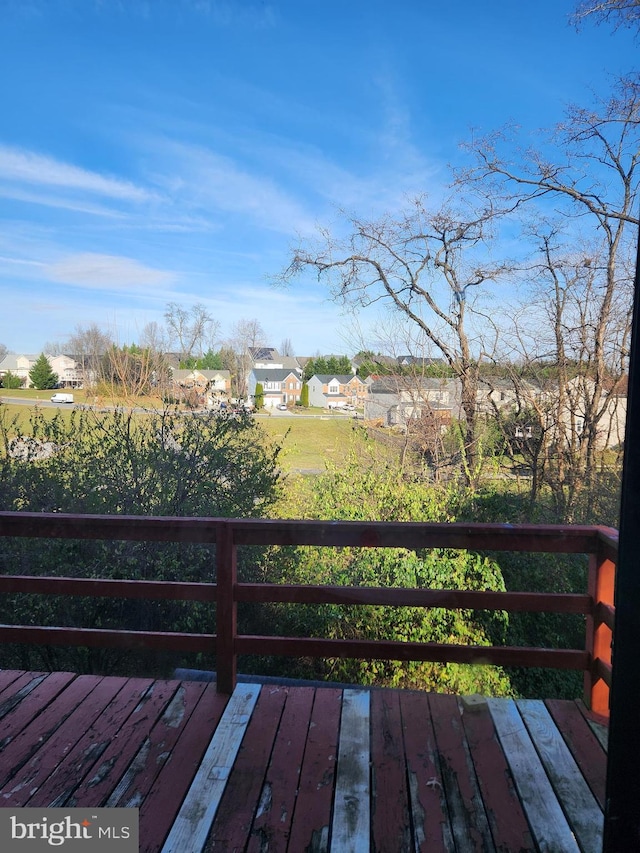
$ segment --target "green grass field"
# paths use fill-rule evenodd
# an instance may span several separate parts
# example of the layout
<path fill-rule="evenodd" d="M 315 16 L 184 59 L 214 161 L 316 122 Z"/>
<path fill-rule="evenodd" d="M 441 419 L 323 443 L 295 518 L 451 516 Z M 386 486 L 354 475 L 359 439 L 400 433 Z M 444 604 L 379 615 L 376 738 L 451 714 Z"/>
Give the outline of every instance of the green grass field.
<path fill-rule="evenodd" d="M 356 422 L 348 418 L 331 416 L 309 418 L 297 417 L 258 417 L 258 422 L 268 436 L 283 446 L 281 457 L 282 469 L 288 472 L 315 473 L 324 471 L 326 460 L 338 461 L 346 456 Z"/>
<path fill-rule="evenodd" d="M 267 435 L 283 447 L 279 462 L 286 473 L 316 473 L 324 471 L 326 460 L 340 461 L 346 455 L 356 423 L 353 419 L 342 416 L 328 416 L 320 414 L 312 418 L 297 416 L 293 417 L 259 416 L 257 422 Z M 39 401 L 48 400 L 53 392 L 29 390 L 16 391 L 1 389 L 2 416 L 7 423 L 16 418 L 17 429 L 28 432 L 31 413 Z M 69 418 L 72 406 L 44 407 L 40 410 L 46 418 L 52 418 L 59 412 L 63 418 Z M 92 397 L 87 401 L 83 391 L 74 391 L 75 403 L 95 402 Z M 10 397 L 33 401 L 33 406 L 2 401 Z M 158 401 L 141 400 L 138 405 L 157 405 Z"/>

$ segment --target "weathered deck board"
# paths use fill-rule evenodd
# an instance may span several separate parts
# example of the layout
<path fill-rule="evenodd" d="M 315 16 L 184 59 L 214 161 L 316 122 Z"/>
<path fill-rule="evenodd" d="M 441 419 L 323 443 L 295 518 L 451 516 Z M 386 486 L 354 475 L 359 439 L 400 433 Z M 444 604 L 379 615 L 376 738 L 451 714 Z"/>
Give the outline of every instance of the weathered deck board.
<path fill-rule="evenodd" d="M 413 691 L 400 693 L 400 699 L 409 790 L 409 800 L 414 837 L 415 849 L 425 853 L 446 853 L 454 849 L 444 788 L 441 782 L 440 764 L 433 729 L 428 694 Z"/>
<path fill-rule="evenodd" d="M 431 694 L 429 700 L 441 767 L 441 782 L 444 788 L 451 822 L 451 828 L 456 850 L 464 853 L 481 850 L 489 851 L 494 849 L 488 822 L 468 747 L 465 740 L 456 696 Z"/>
<path fill-rule="evenodd" d="M 342 696 L 342 691 L 330 687 L 316 691 L 300 778 L 292 829 L 289 841 L 289 850 L 309 851 L 315 853 L 328 850 L 329 836 L 336 769 Z"/>
<path fill-rule="evenodd" d="M 5 743 L 11 739 L 35 717 L 40 713 L 41 708 L 63 691 L 76 677 L 71 673 L 52 673 L 47 675 L 33 674 L 32 678 L 11 697 L 6 698 L 0 707 L 0 743 Z"/>
<path fill-rule="evenodd" d="M 333 819 L 331 830 L 331 850 L 352 853 L 366 853 L 370 847 L 370 694 L 364 690 L 345 690 L 343 696 Z"/>
<path fill-rule="evenodd" d="M 377 691 L 371 694 L 371 718 L 376 722 L 371 731 L 372 797 L 372 847 L 381 853 L 394 853 L 399 850 L 409 850 L 411 845 L 411 828 L 406 780 L 407 779 L 399 694 L 391 691 Z"/>
<path fill-rule="evenodd" d="M 601 853 L 602 845 L 603 814 L 597 802 L 543 702 L 539 700 L 518 700 L 516 704 L 532 739 L 556 794 L 560 801 L 581 849 L 586 853 Z"/>
<path fill-rule="evenodd" d="M 501 745 L 506 757 L 538 847 L 544 851 L 563 851 L 563 853 L 578 853 L 579 848 L 538 755 L 515 704 L 512 700 L 500 700 L 490 699 L 488 702 Z"/>
<path fill-rule="evenodd" d="M 168 759 L 163 764 L 153 784 L 140 807 L 140 825 L 145 828 L 144 837 L 140 838 L 139 853 L 155 853 L 160 850 L 184 800 L 184 792 L 188 790 L 196 774 L 227 704 L 227 697 L 217 693 L 215 684 L 208 683 L 192 713 L 180 728 L 178 737 Z"/>
<path fill-rule="evenodd" d="M 164 681 L 156 681 L 146 690 L 132 689 L 137 697 L 137 703 L 128 715 L 123 714 L 120 731 L 111 741 L 90 773 L 87 773 L 66 804 L 68 807 L 99 806 L 105 803 L 121 779 L 150 732 L 153 726 L 175 694 L 180 685 L 176 682 Z M 127 684 L 124 689 L 131 689 L 131 685 Z"/>
<path fill-rule="evenodd" d="M 244 850 L 250 833 L 255 813 L 255 805 L 259 800 L 266 771 L 287 695 L 287 688 L 270 686 L 262 688 L 239 752 L 219 806 L 215 821 L 207 841 L 206 852 Z"/>
<path fill-rule="evenodd" d="M 535 851 L 534 842 L 505 757 L 498 740 L 486 699 L 482 697 L 473 696 L 460 699 L 459 703 L 463 725 L 495 847 L 498 851 L 516 851 L 526 853 Z"/>
<path fill-rule="evenodd" d="M 47 803 L 52 807 L 64 807 L 70 800 L 83 778 L 92 771 L 113 739 L 118 736 L 123 723 L 133 711 L 140 699 L 140 695 L 150 688 L 153 683 L 152 679 L 132 679 L 125 682 L 121 679 L 116 679 L 120 686 L 117 693 L 100 715 L 89 726 L 85 724 L 86 730 L 73 748 L 69 750 L 54 771 L 38 790 L 38 798 L 41 803 Z"/>
<path fill-rule="evenodd" d="M 307 740 L 313 701 L 314 689 L 307 687 L 300 687 L 293 691 L 288 691 L 286 701 L 260 797 L 260 802 L 254 821 L 246 853 L 260 853 L 264 850 L 277 850 L 286 849 L 289 837 L 305 746 Z"/>
<path fill-rule="evenodd" d="M 40 788 L 55 772 L 61 761 L 76 745 L 82 736 L 86 726 L 91 726 L 107 704 L 113 700 L 119 689 L 119 679 L 96 679 L 91 676 L 79 676 L 33 722 L 29 729 L 20 733 L 7 748 L 3 757 L 3 766 L 11 767 L 9 784 L 4 786 L 2 792 L 2 803 L 6 806 L 26 806 L 37 796 L 38 802 L 43 803 Z M 34 736 L 37 743 L 46 743 L 46 749 L 37 749 L 31 756 L 29 744 L 34 744 Z"/>
<path fill-rule="evenodd" d="M 572 754 L 598 802 L 601 809 L 604 809 L 605 799 L 606 765 L 607 758 L 605 750 L 592 729 L 576 704 L 560 700 L 546 700 L 546 704 L 553 718 L 556 725 L 560 730 Z"/>
<path fill-rule="evenodd" d="M 474 851 L 578 851 L 595 853 L 599 846 L 606 754 L 593 728 L 595 718 L 577 701 L 517 701 L 428 694 L 417 691 L 357 690 L 301 686 L 241 685 L 231 699 L 217 693 L 215 683 L 0 671 L 0 787 L 0 805 L 69 806 L 137 805 L 140 810 L 140 853 L 166 851 L 282 851 L 286 853 L 346 853 L 350 851 L 413 851 L 443 853 Z"/>
<path fill-rule="evenodd" d="M 260 691 L 257 685 L 239 684 L 231 697 L 178 815 L 162 849 L 164 853 L 199 853 L 204 847 L 227 781 Z"/>

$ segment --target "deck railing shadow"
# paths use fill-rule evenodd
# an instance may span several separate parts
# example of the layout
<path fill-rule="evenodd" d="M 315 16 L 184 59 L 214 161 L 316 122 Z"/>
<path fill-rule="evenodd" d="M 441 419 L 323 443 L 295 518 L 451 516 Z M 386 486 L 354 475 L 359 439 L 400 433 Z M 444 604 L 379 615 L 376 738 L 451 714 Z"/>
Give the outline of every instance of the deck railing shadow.
<path fill-rule="evenodd" d="M 0 536 L 19 537 L 198 543 L 215 544 L 214 583 L 203 583 L 9 575 L 0 576 L 0 592 L 158 600 L 199 601 L 216 605 L 216 633 L 180 633 L 14 625 L 0 625 L 0 641 L 44 645 L 129 648 L 215 653 L 218 691 L 229 694 L 235 688 L 237 655 L 279 655 L 293 657 L 350 658 L 448 662 L 525 667 L 547 667 L 584 672 L 584 702 L 595 712 L 608 717 L 612 638 L 614 622 L 613 599 L 618 542 L 616 530 L 598 526 L 517 525 L 510 524 L 337 522 L 252 519 L 179 518 L 0 512 Z M 584 554 L 589 556 L 587 593 L 510 592 L 243 583 L 237 578 L 237 550 L 238 546 L 309 545 L 328 547 L 354 547 L 426 549 L 436 548 L 543 553 Z M 290 637 L 238 634 L 237 607 L 241 602 L 266 603 L 378 605 L 578 614 L 586 616 L 584 648 L 570 649 Z"/>

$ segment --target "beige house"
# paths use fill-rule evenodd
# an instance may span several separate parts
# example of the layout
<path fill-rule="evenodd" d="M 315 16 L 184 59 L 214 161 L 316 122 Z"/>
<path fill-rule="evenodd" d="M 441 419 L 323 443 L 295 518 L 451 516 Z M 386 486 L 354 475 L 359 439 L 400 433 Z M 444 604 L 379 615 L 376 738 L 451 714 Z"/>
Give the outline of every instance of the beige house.
<path fill-rule="evenodd" d="M 58 387 L 71 388 L 77 388 L 82 387 L 82 372 L 76 359 L 69 355 L 62 354 L 54 356 L 46 355 L 54 373 L 58 376 Z M 8 354 L 0 364 L 0 377 L 9 372 L 21 379 L 24 387 L 28 388 L 33 387 L 29 375 L 40 354 Z"/>

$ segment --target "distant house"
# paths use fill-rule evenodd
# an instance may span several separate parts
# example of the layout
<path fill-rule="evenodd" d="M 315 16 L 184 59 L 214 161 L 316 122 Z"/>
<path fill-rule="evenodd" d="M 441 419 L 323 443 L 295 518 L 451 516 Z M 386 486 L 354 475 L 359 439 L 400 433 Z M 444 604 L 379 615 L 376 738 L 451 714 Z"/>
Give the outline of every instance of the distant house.
<path fill-rule="evenodd" d="M 271 347 L 249 347 L 248 352 L 250 360 L 251 369 L 258 370 L 291 370 L 301 375 L 302 369 L 297 359 L 292 356 L 281 356 L 276 349 Z"/>
<path fill-rule="evenodd" d="M 64 354 L 54 356 L 47 356 L 53 372 L 57 374 L 59 387 L 68 388 L 81 388 L 83 384 L 83 374 L 80 363 L 76 357 Z"/>
<path fill-rule="evenodd" d="M 224 400 L 228 399 L 231 388 L 231 376 L 228 370 L 220 370 L 178 369 L 172 371 L 171 376 L 175 392 L 194 392 L 203 398 L 205 405 L 212 408 Z"/>
<path fill-rule="evenodd" d="M 298 372 L 292 369 L 253 368 L 248 375 L 248 391 L 250 399 L 255 398 L 257 384 L 261 384 L 263 389 L 263 400 L 265 408 L 272 408 L 280 404 L 295 404 L 300 398 L 302 387 L 302 379 Z"/>
<path fill-rule="evenodd" d="M 366 398 L 364 414 L 366 420 L 381 421 L 387 426 L 406 426 L 409 420 L 422 418 L 439 412 L 438 419 L 443 425 L 460 416 L 460 383 L 456 379 L 414 377 L 410 378 L 402 375 L 386 375 L 368 377 L 368 393 Z"/>
<path fill-rule="evenodd" d="M 47 357 L 53 371 L 57 375 L 59 387 L 74 388 L 82 388 L 83 376 L 77 358 L 73 356 L 61 354 Z M 28 388 L 33 387 L 29 374 L 40 354 L 8 354 L 0 363 L 0 378 L 8 372 L 22 379 L 23 387 Z"/>
<path fill-rule="evenodd" d="M 25 372 L 21 372 L 21 367 L 19 366 L 18 359 L 22 357 L 14 353 L 9 353 L 0 362 L 0 379 L 9 372 L 14 376 L 19 376 L 25 386 L 28 379 L 28 370 Z M 33 363 L 35 363 L 35 356 Z"/>
<path fill-rule="evenodd" d="M 363 405 L 367 394 L 367 384 L 357 376 L 352 374 L 344 375 L 328 374 L 320 375 L 316 374 L 310 378 L 307 384 L 309 389 L 309 405 L 326 408 L 336 408 L 348 404 L 359 406 Z"/>

